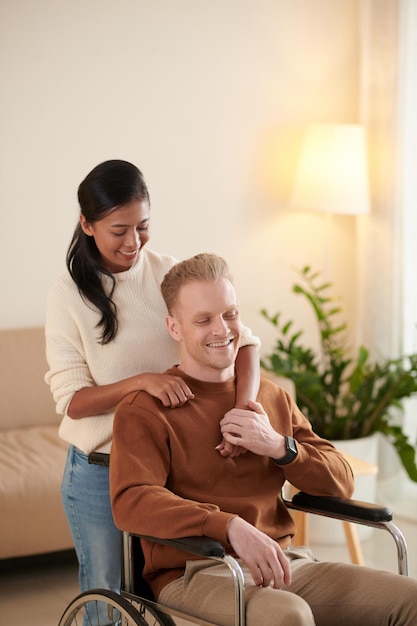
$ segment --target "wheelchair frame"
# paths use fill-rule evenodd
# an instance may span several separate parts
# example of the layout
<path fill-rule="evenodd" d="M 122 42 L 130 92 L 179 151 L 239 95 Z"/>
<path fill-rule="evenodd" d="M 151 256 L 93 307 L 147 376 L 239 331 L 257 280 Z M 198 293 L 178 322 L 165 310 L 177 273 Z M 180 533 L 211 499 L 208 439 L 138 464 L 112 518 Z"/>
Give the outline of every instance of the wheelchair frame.
<path fill-rule="evenodd" d="M 138 550 L 134 547 L 141 536 L 123 532 L 122 584 L 120 594 L 104 590 L 91 590 L 78 595 L 68 606 L 62 616 L 58 626 L 104 626 L 104 622 L 100 622 L 98 606 L 102 603 L 107 606 L 108 621 L 105 622 L 106 626 L 151 626 L 176 626 L 175 617 L 202 626 L 215 626 L 213 623 L 169 607 L 155 601 L 146 583 L 135 570 L 142 567 L 143 562 L 137 563 Z M 289 509 L 333 518 L 352 523 L 361 524 L 388 531 L 395 541 L 397 552 L 398 572 L 402 575 L 408 575 L 407 545 L 403 533 L 392 521 L 393 517 L 391 511 L 385 507 L 360 501 L 341 498 L 311 496 L 300 491 L 290 500 L 283 499 Z M 242 571 L 237 560 L 225 553 L 224 547 L 218 541 L 205 537 L 189 537 L 177 539 L 165 539 L 143 536 L 144 539 L 168 545 L 203 558 L 215 559 L 226 564 L 230 571 L 234 584 L 234 626 L 245 626 L 244 593 L 244 580 Z"/>

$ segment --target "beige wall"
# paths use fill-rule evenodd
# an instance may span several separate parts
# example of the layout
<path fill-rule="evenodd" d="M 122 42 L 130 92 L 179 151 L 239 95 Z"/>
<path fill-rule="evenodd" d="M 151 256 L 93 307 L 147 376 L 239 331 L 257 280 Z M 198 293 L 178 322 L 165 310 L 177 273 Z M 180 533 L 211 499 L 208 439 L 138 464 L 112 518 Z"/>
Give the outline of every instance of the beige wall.
<path fill-rule="evenodd" d="M 358 114 L 359 31 L 358 0 L 70 0 L 8 1 L 0 3 L 1 72 L 0 163 L 1 258 L 2 266 L 0 328 L 43 323 L 45 299 L 49 285 L 64 268 L 64 257 L 77 217 L 76 186 L 95 164 L 109 158 L 124 158 L 134 162 L 144 171 L 152 198 L 152 248 L 183 258 L 200 251 L 214 251 L 228 258 L 240 296 L 244 321 L 262 338 L 264 352 L 269 350 L 274 333 L 258 314 L 261 307 L 284 311 L 308 329 L 311 320 L 301 302 L 289 292 L 295 276 L 291 268 L 310 263 L 320 269 L 328 253 L 323 216 L 288 210 L 287 195 L 302 128 L 309 122 L 356 122 Z M 336 217 L 332 224 L 331 261 L 326 267 L 352 317 L 354 310 L 354 218 Z"/>

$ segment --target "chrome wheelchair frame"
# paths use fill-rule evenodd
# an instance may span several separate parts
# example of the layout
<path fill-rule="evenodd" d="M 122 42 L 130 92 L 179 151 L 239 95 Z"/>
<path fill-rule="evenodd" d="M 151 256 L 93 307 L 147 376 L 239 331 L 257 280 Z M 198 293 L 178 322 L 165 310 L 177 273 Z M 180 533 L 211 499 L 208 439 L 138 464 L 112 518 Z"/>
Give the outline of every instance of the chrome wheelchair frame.
<path fill-rule="evenodd" d="M 60 626 L 176 626 L 176 618 L 189 623 L 204 626 L 217 626 L 211 622 L 166 606 L 155 600 L 146 582 L 142 577 L 143 557 L 140 545 L 141 535 L 122 532 L 122 577 L 120 594 L 103 589 L 87 591 L 78 595 L 66 608 L 59 622 Z M 329 497 L 317 497 L 300 492 L 295 494 L 291 500 L 283 499 L 288 509 L 329 517 L 352 523 L 365 525 L 388 531 L 395 542 L 397 552 L 398 572 L 402 575 L 408 575 L 407 545 L 403 533 L 394 523 L 391 511 L 383 506 L 349 499 Z M 245 626 L 244 591 L 244 577 L 238 561 L 226 553 L 222 544 L 215 540 L 207 537 L 189 537 L 177 539 L 164 539 L 146 536 L 142 538 L 171 546 L 205 559 L 209 558 L 225 563 L 229 569 L 234 583 L 234 626 Z M 100 457 L 100 464 L 108 464 L 105 460 Z"/>

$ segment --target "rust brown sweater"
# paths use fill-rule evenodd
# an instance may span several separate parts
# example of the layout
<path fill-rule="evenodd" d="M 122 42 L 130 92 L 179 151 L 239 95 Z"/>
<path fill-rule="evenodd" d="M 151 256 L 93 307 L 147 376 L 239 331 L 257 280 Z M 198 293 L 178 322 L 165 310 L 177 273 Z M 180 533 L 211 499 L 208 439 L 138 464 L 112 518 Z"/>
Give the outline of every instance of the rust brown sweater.
<path fill-rule="evenodd" d="M 236 458 L 223 457 L 214 449 L 222 440 L 219 424 L 224 414 L 235 405 L 235 380 L 222 383 L 207 383 L 190 378 L 175 367 L 168 372 L 183 377 L 196 397 L 181 408 L 167 409 L 156 399 L 144 392 L 129 394 L 120 404 L 115 417 L 110 471 L 112 504 L 116 525 L 121 529 L 136 533 L 169 538 L 206 535 L 218 540 L 233 554 L 226 536 L 227 522 L 232 517 L 238 515 L 287 547 L 295 531 L 293 521 L 280 497 L 281 488 L 286 479 L 298 488 L 314 495 L 352 496 L 353 480 L 350 467 L 332 445 L 314 434 L 309 423 L 286 392 L 268 380 L 262 379 L 258 397 L 273 426 L 280 434 L 293 436 L 298 442 L 298 457 L 288 465 L 279 466 L 270 459 L 249 452 Z M 144 574 L 157 598 L 164 585 L 183 574 L 186 560 L 193 557 L 170 547 L 143 541 L 145 560 Z"/>

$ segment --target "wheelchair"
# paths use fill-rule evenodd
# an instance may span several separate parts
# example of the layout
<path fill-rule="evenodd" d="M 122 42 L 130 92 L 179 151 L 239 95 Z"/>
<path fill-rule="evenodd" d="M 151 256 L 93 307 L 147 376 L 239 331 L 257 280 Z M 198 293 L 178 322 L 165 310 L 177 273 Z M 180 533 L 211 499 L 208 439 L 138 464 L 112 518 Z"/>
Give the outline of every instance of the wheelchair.
<path fill-rule="evenodd" d="M 244 593 L 244 580 L 242 571 L 236 559 L 226 553 L 222 544 L 208 537 L 189 537 L 177 539 L 164 539 L 122 532 L 122 576 L 120 593 L 102 589 L 89 590 L 80 594 L 72 600 L 63 613 L 58 626 L 183 626 L 187 624 L 197 624 L 203 626 L 217 626 L 211 622 L 166 606 L 155 600 L 146 582 L 142 577 L 143 559 L 140 538 L 171 546 L 204 559 L 214 559 L 227 565 L 234 584 L 234 626 L 245 626 Z M 407 545 L 403 534 L 393 521 L 392 513 L 388 508 L 378 505 L 344 498 L 312 496 L 299 491 L 290 500 L 283 498 L 288 509 L 306 513 L 324 516 L 352 523 L 364 525 L 388 531 L 395 542 L 397 556 L 398 574 L 408 576 Z M 90 463 L 108 464 L 110 456 L 92 453 Z"/>

